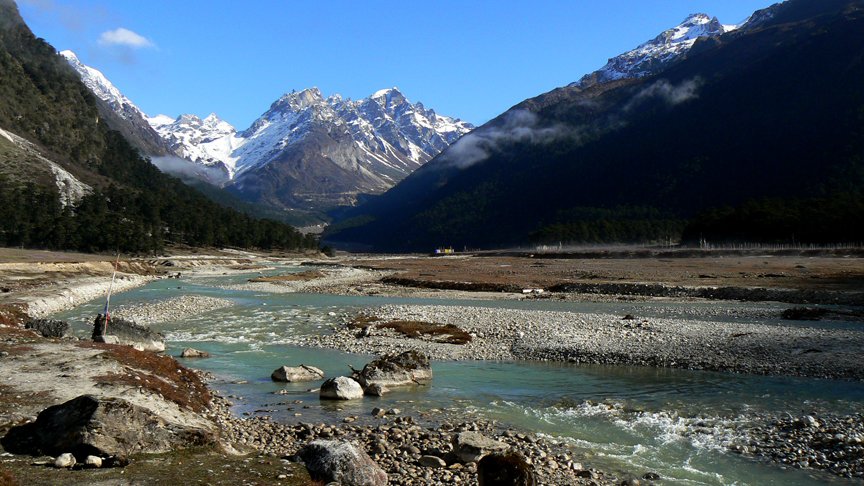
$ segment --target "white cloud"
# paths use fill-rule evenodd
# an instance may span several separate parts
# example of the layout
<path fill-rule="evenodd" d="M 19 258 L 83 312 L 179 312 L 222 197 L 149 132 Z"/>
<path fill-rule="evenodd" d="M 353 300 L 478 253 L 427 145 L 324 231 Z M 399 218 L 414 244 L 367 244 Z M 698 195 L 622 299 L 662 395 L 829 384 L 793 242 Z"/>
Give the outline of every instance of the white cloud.
<path fill-rule="evenodd" d="M 98 41 L 100 45 L 107 46 L 122 46 L 134 48 L 142 48 L 155 47 L 154 43 L 145 37 L 125 28 L 120 27 L 114 30 L 103 32 L 100 36 Z"/>

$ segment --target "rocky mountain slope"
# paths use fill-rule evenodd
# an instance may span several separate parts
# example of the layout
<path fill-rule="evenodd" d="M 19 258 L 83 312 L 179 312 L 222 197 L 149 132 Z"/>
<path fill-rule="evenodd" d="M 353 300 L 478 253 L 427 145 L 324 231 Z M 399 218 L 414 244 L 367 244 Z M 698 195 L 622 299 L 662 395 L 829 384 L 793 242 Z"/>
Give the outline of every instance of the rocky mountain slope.
<path fill-rule="evenodd" d="M 690 238 L 826 242 L 864 239 L 857 221 L 864 217 L 862 154 L 864 149 L 860 118 L 864 103 L 859 87 L 864 78 L 864 65 L 856 47 L 864 42 L 864 2 L 857 0 L 788 0 L 760 16 L 758 25 L 695 42 L 686 55 L 653 75 L 557 89 L 522 103 L 469 134 L 385 194 L 347 213 L 325 236 L 330 242 L 382 250 L 425 250 L 441 245 L 482 247 L 541 242 L 645 241 Z"/>
<path fill-rule="evenodd" d="M 356 101 L 346 100 L 337 95 L 325 99 L 317 87 L 284 95 L 248 129 L 239 134 L 244 142 L 230 154 L 234 158 L 235 178 L 230 190 L 251 200 L 284 207 L 324 208 L 342 204 L 351 204 L 358 193 L 378 193 L 384 191 L 419 167 L 472 128 L 470 124 L 439 115 L 419 103 L 412 104 L 395 88 L 377 92 L 368 98 Z"/>

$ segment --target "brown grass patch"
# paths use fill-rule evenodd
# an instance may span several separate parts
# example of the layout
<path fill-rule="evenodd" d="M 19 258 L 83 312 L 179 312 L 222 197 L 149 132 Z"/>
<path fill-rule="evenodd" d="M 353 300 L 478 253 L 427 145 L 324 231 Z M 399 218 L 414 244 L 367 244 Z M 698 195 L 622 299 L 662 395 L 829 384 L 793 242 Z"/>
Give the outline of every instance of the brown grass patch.
<path fill-rule="evenodd" d="M 23 305 L 17 304 L 2 304 L 0 307 L 0 325 L 23 327 L 28 317 L 24 309 Z"/>
<path fill-rule="evenodd" d="M 316 270 L 311 270 L 298 273 L 279 275 L 253 278 L 248 280 L 250 282 L 279 282 L 302 281 L 309 281 L 321 278 L 325 275 L 321 272 Z"/>
<path fill-rule="evenodd" d="M 208 408 L 211 402 L 211 396 L 209 391 L 197 374 L 177 362 L 174 358 L 149 352 L 139 351 L 127 346 L 88 342 L 77 344 L 81 348 L 104 349 L 108 355 L 122 364 L 134 369 L 128 374 L 113 374 L 99 377 L 100 381 L 107 383 L 119 383 L 135 386 L 140 386 L 155 393 L 161 394 L 165 398 L 183 407 L 199 412 Z"/>
<path fill-rule="evenodd" d="M 396 320 L 381 323 L 379 318 L 368 316 L 357 316 L 348 326 L 352 329 L 365 329 L 373 325 L 378 328 L 383 328 L 390 329 L 407 337 L 418 339 L 424 337 L 431 337 L 434 341 L 451 344 L 466 344 L 472 340 L 471 335 L 457 326 L 450 324 L 443 324 L 418 321 Z"/>

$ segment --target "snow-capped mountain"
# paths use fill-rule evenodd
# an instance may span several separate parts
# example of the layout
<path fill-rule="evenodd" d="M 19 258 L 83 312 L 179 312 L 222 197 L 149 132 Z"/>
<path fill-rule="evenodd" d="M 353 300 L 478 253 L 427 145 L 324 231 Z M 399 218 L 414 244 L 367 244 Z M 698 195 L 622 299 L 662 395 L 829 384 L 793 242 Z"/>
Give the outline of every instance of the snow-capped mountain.
<path fill-rule="evenodd" d="M 640 45 L 634 49 L 610 59 L 604 67 L 592 73 L 585 76 L 571 85 L 586 88 L 596 84 L 600 84 L 620 79 L 644 77 L 659 71 L 691 49 L 699 38 L 717 37 L 737 28 L 737 25 L 723 25 L 715 18 L 702 13 L 697 13 L 689 16 L 680 24 L 663 32 L 653 39 Z"/>
<path fill-rule="evenodd" d="M 385 191 L 474 127 L 468 123 L 438 114 L 419 103 L 413 104 L 396 88 L 380 90 L 368 98 L 355 101 L 336 95 L 325 98 L 316 87 L 286 94 L 272 104 L 269 110 L 238 136 L 244 139 L 231 155 L 236 169 L 234 187 L 237 192 L 272 204 L 290 206 L 298 204 L 324 207 L 329 205 L 352 203 L 357 193 L 375 193 Z M 291 188 L 290 194 L 279 188 Z"/>
<path fill-rule="evenodd" d="M 465 122 L 436 114 L 433 110 L 427 110 L 421 103 L 411 104 L 397 88 L 378 91 L 368 98 L 357 101 L 343 100 L 341 96 L 335 95 L 325 99 L 317 87 L 287 94 L 272 104 L 269 110 L 240 135 L 246 141 L 234 153 L 238 174 L 265 165 L 318 128 L 324 128 L 335 138 L 350 138 L 362 166 L 378 169 L 384 179 L 391 183 L 417 168 L 474 127 Z M 348 161 L 341 161 L 345 167 L 354 165 Z"/>

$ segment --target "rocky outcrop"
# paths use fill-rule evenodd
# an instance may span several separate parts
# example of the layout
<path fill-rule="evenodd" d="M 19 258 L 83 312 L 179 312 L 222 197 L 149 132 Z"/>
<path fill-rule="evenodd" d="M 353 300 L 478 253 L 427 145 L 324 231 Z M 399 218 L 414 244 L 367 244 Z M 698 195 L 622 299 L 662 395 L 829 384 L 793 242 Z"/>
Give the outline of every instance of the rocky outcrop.
<path fill-rule="evenodd" d="M 362 398 L 364 394 L 363 390 L 360 384 L 352 378 L 341 376 L 326 380 L 321 386 L 319 395 L 321 399 L 349 400 Z"/>
<path fill-rule="evenodd" d="M 324 378 L 324 373 L 321 369 L 302 364 L 300 366 L 294 367 L 282 366 L 273 371 L 271 375 L 271 380 L 279 382 L 301 382 L 318 380 Z"/>
<path fill-rule="evenodd" d="M 25 325 L 25 329 L 31 329 L 37 332 L 47 338 L 62 338 L 71 334 L 71 327 L 68 322 L 64 321 L 48 319 L 30 319 Z"/>
<path fill-rule="evenodd" d="M 387 474 L 359 447 L 351 443 L 331 440 L 317 440 L 308 444 L 300 451 L 299 456 L 306 466 L 313 480 L 325 483 L 337 483 L 343 486 L 382 486 L 387 484 Z"/>
<path fill-rule="evenodd" d="M 477 432 L 469 432 L 457 433 L 452 439 L 453 447 L 453 451 L 461 462 L 465 463 L 478 461 L 487 454 L 506 451 L 509 447 L 506 443 L 500 442 L 485 436 Z"/>
<path fill-rule="evenodd" d="M 116 318 L 112 319 L 108 319 L 107 323 L 104 315 L 98 314 L 94 322 L 94 327 L 92 335 L 92 339 L 97 342 L 127 345 L 142 351 L 148 351 L 161 352 L 165 350 L 164 336 L 134 322 Z"/>
<path fill-rule="evenodd" d="M 428 356 L 414 350 L 410 350 L 397 355 L 387 355 L 379 358 L 369 363 L 360 371 L 355 371 L 354 377 L 366 390 L 378 386 L 386 388 L 397 386 L 425 384 L 432 380 L 432 372 Z"/>
<path fill-rule="evenodd" d="M 216 438 L 212 431 L 167 422 L 149 410 L 119 398 L 107 398 L 90 395 L 83 395 L 64 403 L 49 407 L 39 413 L 36 421 L 12 428 L 0 441 L 6 451 L 16 454 L 49 455 L 54 456 L 70 452 L 81 462 L 86 461 L 87 456 L 126 456 L 133 453 L 160 453 L 193 446 L 215 444 Z"/>

